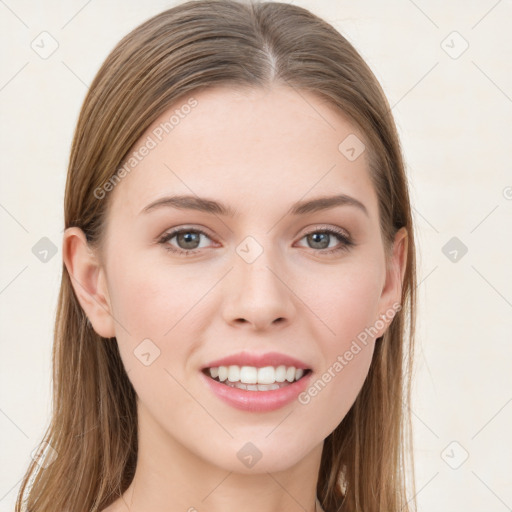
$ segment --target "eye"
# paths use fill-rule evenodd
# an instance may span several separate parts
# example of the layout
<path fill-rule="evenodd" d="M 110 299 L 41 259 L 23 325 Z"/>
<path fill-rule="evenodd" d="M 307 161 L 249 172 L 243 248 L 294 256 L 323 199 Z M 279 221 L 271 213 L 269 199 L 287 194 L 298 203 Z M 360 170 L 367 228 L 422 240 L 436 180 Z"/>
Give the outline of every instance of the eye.
<path fill-rule="evenodd" d="M 201 237 L 211 238 L 205 232 L 199 229 L 185 228 L 180 228 L 164 234 L 158 241 L 159 243 L 163 244 L 165 249 L 171 252 L 184 255 L 186 256 L 194 254 L 204 247 L 200 247 Z M 169 243 L 174 238 L 176 238 L 177 247 Z"/>
<path fill-rule="evenodd" d="M 186 256 L 194 255 L 206 246 L 201 246 L 201 238 L 203 237 L 211 240 L 210 236 L 203 230 L 195 228 L 179 228 L 166 233 L 157 241 L 163 245 L 165 249 L 173 253 Z M 307 239 L 311 249 L 317 249 L 322 254 L 329 254 L 341 251 L 347 251 L 355 244 L 345 232 L 331 227 L 332 228 L 319 228 L 304 235 L 301 239 Z M 337 238 L 338 244 L 332 247 L 330 242 Z M 176 245 L 169 243 L 176 237 Z"/>
<path fill-rule="evenodd" d="M 320 250 L 322 254 L 329 254 L 341 251 L 346 251 L 356 244 L 354 243 L 346 233 L 341 230 L 333 228 L 327 228 L 323 229 L 317 229 L 306 234 L 302 239 L 306 239 L 311 248 Z M 334 238 L 338 240 L 339 244 L 333 247 L 329 244 Z"/>

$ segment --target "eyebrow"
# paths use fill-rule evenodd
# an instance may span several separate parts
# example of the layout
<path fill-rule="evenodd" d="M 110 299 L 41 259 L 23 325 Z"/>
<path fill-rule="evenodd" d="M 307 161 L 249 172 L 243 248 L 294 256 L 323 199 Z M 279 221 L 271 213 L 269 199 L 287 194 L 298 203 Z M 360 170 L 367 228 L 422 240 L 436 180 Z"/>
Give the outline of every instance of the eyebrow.
<path fill-rule="evenodd" d="M 140 213 L 146 213 L 162 207 L 167 207 L 181 209 L 190 209 L 223 216 L 233 217 L 237 215 L 237 211 L 218 201 L 201 197 L 188 195 L 176 195 L 163 197 L 149 204 L 142 209 Z M 369 216 L 368 211 L 364 204 L 358 200 L 345 194 L 340 194 L 333 196 L 326 196 L 304 201 L 295 202 L 287 212 L 291 215 L 302 215 L 341 206 L 350 206 L 355 207 L 361 211 L 367 216 Z"/>

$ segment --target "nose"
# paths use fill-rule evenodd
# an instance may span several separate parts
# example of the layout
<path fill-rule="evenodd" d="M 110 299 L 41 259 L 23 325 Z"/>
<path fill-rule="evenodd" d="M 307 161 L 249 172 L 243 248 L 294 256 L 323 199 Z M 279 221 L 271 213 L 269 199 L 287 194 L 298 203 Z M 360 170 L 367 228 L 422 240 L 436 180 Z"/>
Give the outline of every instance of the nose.
<path fill-rule="evenodd" d="M 284 327 L 292 322 L 296 310 L 293 299 L 294 295 L 282 266 L 272 251 L 265 249 L 259 257 L 253 262 L 248 262 L 238 255 L 234 253 L 234 267 L 225 281 L 226 298 L 223 304 L 223 316 L 225 321 L 235 327 L 247 324 L 247 327 L 257 331 L 263 331 L 275 326 L 275 328 Z"/>

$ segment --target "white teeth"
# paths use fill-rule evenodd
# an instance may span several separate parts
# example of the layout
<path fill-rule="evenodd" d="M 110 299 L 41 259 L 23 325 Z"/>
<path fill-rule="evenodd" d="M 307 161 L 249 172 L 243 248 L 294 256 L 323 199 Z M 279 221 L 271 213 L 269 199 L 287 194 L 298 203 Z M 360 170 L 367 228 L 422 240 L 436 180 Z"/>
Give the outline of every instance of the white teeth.
<path fill-rule="evenodd" d="M 225 381 L 227 379 L 228 375 L 228 367 L 222 366 L 218 368 L 218 377 L 221 382 Z"/>
<path fill-rule="evenodd" d="M 235 384 L 247 385 L 241 389 L 256 388 L 252 390 L 258 390 L 258 386 L 270 387 L 270 385 L 287 382 L 291 383 L 301 378 L 304 374 L 304 369 L 297 369 L 293 366 L 287 367 L 283 365 L 277 367 L 269 366 L 259 368 L 250 366 L 245 366 L 232 365 L 228 366 L 222 366 L 209 368 L 210 376 L 215 379 L 217 376 L 219 381 L 228 384 L 237 383 Z"/>
<path fill-rule="evenodd" d="M 237 366 L 229 366 L 228 371 L 228 380 L 231 382 L 236 382 L 240 380 L 240 368 Z"/>
<path fill-rule="evenodd" d="M 250 384 L 244 384 L 239 382 L 233 383 L 227 381 L 224 383 L 229 386 L 245 390 L 256 391 L 264 391 L 275 390 L 287 385 L 275 383 L 273 384 L 260 384 L 256 385 Z"/>
<path fill-rule="evenodd" d="M 257 374 L 257 382 L 260 384 L 271 384 L 275 382 L 275 371 L 273 367 L 269 366 L 265 367 L 263 367 L 258 369 Z"/>
<path fill-rule="evenodd" d="M 286 367 L 283 365 L 279 366 L 278 366 L 275 372 L 275 378 L 276 382 L 284 382 L 286 379 Z"/>
<path fill-rule="evenodd" d="M 240 377 L 240 382 L 247 384 L 257 384 L 258 380 L 258 369 L 255 367 L 246 366 L 242 366 L 239 371 Z"/>
<path fill-rule="evenodd" d="M 295 379 L 295 367 L 291 367 L 287 369 L 286 374 L 286 380 L 290 382 L 293 382 Z"/>

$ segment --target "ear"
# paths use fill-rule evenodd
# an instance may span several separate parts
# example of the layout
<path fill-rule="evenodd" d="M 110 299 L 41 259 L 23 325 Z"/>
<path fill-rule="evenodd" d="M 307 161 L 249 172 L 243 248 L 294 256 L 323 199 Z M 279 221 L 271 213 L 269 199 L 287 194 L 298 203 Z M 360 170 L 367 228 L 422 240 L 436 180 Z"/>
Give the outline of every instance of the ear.
<path fill-rule="evenodd" d="M 71 279 L 73 288 L 81 306 L 97 334 L 105 338 L 115 337 L 114 320 L 103 267 L 102 267 L 96 254 L 90 247 L 83 231 L 77 227 L 72 227 L 65 230 L 63 240 L 63 260 Z"/>
<path fill-rule="evenodd" d="M 386 272 L 386 277 L 379 303 L 380 320 L 385 324 L 379 331 L 376 338 L 380 337 L 384 334 L 395 315 L 401 308 L 402 290 L 407 260 L 408 240 L 408 234 L 406 228 L 402 227 L 396 233 L 391 253 Z"/>

